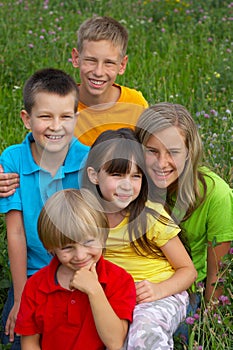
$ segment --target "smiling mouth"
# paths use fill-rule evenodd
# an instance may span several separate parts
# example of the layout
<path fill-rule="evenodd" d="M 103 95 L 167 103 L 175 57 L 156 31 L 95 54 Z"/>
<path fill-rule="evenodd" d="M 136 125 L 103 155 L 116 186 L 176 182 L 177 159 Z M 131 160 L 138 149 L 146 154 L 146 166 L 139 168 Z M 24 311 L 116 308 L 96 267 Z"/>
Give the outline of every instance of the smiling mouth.
<path fill-rule="evenodd" d="M 117 194 L 117 197 L 121 200 L 127 201 L 128 200 L 132 197 L 132 194 L 128 195 L 122 194 Z"/>
<path fill-rule="evenodd" d="M 46 135 L 46 138 L 53 141 L 54 140 L 60 140 L 64 137 L 61 135 Z"/>
<path fill-rule="evenodd" d="M 90 82 L 92 87 L 98 87 L 96 88 L 102 87 L 105 83 L 105 81 L 101 80 L 99 80 L 89 79 L 89 83 Z"/>
<path fill-rule="evenodd" d="M 170 175 L 173 171 L 173 170 L 164 171 L 160 171 L 154 170 L 154 174 L 158 177 L 162 179 L 164 179 Z"/>

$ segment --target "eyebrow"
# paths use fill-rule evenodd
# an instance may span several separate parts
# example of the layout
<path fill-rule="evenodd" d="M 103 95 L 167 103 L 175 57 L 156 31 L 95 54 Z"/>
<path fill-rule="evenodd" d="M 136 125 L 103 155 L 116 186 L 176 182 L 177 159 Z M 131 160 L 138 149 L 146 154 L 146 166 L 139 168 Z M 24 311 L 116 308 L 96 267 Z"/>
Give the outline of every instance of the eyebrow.
<path fill-rule="evenodd" d="M 168 148 L 165 146 L 167 150 L 171 151 L 172 150 L 180 150 L 183 148 L 181 147 L 174 147 Z M 143 147 L 147 148 L 145 149 L 151 149 L 156 150 L 159 148 L 157 147 L 152 146 L 148 145 Z"/>

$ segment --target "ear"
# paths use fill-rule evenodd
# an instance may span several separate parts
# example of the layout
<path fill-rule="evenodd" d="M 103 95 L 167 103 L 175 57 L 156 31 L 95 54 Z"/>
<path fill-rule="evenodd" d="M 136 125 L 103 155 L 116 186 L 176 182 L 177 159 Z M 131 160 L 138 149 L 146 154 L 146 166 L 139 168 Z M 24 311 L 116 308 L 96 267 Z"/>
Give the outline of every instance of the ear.
<path fill-rule="evenodd" d="M 73 48 L 71 53 L 72 57 L 72 64 L 74 68 L 79 68 L 79 53 L 77 49 L 75 48 Z"/>
<path fill-rule="evenodd" d="M 21 119 L 23 120 L 24 126 L 27 128 L 25 129 L 31 130 L 31 119 L 29 115 L 26 110 L 22 110 L 21 113 Z"/>
<path fill-rule="evenodd" d="M 124 56 L 121 62 L 120 67 L 118 74 L 121 75 L 123 75 L 126 69 L 127 64 L 128 60 L 128 56 L 126 56 L 128 55 Z"/>
<path fill-rule="evenodd" d="M 98 183 L 98 178 L 97 173 L 93 167 L 88 167 L 87 170 L 87 174 L 89 178 L 89 179 L 93 184 L 97 185 Z"/>

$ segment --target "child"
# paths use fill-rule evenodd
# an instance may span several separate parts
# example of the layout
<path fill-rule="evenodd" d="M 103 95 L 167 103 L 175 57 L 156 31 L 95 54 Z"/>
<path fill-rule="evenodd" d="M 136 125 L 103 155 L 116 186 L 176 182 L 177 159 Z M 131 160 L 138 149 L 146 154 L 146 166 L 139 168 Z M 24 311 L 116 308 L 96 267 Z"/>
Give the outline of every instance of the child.
<path fill-rule="evenodd" d="M 78 38 L 77 49 L 73 47 L 72 54 L 72 58 L 73 66 L 79 68 L 81 81 L 79 88 L 80 100 L 78 109 L 80 113 L 76 126 L 75 135 L 82 142 L 90 146 L 102 131 L 126 126 L 134 129 L 138 118 L 141 113 L 148 105 L 141 92 L 114 83 L 118 74 L 123 75 L 127 65 L 128 57 L 126 53 L 128 41 L 128 34 L 126 29 L 117 21 L 110 17 L 97 17 L 95 16 L 85 21 L 80 27 L 77 34 Z"/>
<path fill-rule="evenodd" d="M 136 129 L 138 138 L 143 145 L 147 170 L 150 180 L 149 195 L 152 200 L 165 202 L 172 216 L 185 232 L 190 248 L 193 261 L 198 273 L 197 282 L 205 282 L 205 297 L 207 302 L 212 297 L 219 297 L 222 289 L 214 289 L 220 260 L 229 250 L 233 235 L 233 200 L 232 189 L 217 175 L 205 167 L 201 166 L 202 144 L 197 128 L 190 114 L 183 106 L 164 102 L 150 107 L 140 117 Z M 215 240 L 217 244 L 211 244 Z"/>
<path fill-rule="evenodd" d="M 87 145 L 92 145 L 98 135 L 103 131 L 110 129 L 117 129 L 124 126 L 135 128 L 137 120 L 142 111 L 149 105 L 140 92 L 135 90 L 115 83 L 118 74 L 121 75 L 125 73 L 128 59 L 126 53 L 128 41 L 128 34 L 126 29 L 117 21 L 110 17 L 103 17 L 95 16 L 83 22 L 78 31 L 78 43 L 77 48 L 73 48 L 72 53 L 72 60 L 74 68 L 79 68 L 81 82 L 78 86 L 79 90 L 79 99 L 78 110 L 80 113 L 77 122 L 74 134 L 81 142 Z M 5 174 L 0 164 L 0 197 L 7 197 L 14 193 L 19 184 L 19 176 L 15 173 L 8 174 L 5 168 Z"/>
<path fill-rule="evenodd" d="M 184 247 L 178 237 L 179 229 L 169 218 L 161 205 L 146 203 L 147 197 L 147 181 L 144 172 L 144 160 L 141 146 L 130 129 L 120 129 L 116 131 L 109 130 L 101 134 L 94 143 L 89 153 L 83 179 L 83 186 L 93 191 L 98 197 L 104 208 L 111 228 L 106 245 L 105 258 L 126 269 L 133 277 L 136 284 L 136 296 L 137 304 L 134 311 L 133 322 L 129 329 L 128 344 L 127 349 L 173 349 L 173 334 L 186 314 L 186 307 L 188 303 L 188 294 L 185 290 L 193 283 L 196 277 L 196 272 L 191 260 Z"/>
<path fill-rule="evenodd" d="M 57 192 L 49 198 L 42 210 L 38 222 L 38 234 L 45 248 L 55 256 L 50 264 L 32 276 L 27 282 L 22 297 L 21 305 L 16 324 L 16 332 L 22 335 L 22 350 L 40 349 L 45 350 L 58 349 L 64 350 L 89 349 L 93 350 L 110 349 L 121 349 L 128 331 L 128 322 L 131 322 L 133 310 L 135 303 L 135 289 L 132 277 L 125 271 L 119 267 L 103 259 L 102 252 L 108 233 L 108 224 L 107 219 L 96 198 L 87 190 L 77 190 L 71 189 Z"/>
<path fill-rule="evenodd" d="M 14 290 L 10 289 L 8 298 L 2 316 L 5 333 L 3 343 L 13 342 L 15 321 L 18 311 L 22 292 L 26 279 L 42 267 L 48 264 L 51 258 L 40 242 L 37 232 L 37 220 L 42 207 L 48 198 L 55 192 L 64 188 L 78 188 L 78 176 L 82 167 L 81 163 L 89 151 L 89 147 L 85 146 L 73 137 L 77 117 L 78 91 L 75 81 L 68 75 L 60 70 L 48 68 L 38 71 L 29 78 L 25 85 L 23 95 L 25 108 L 21 112 L 21 117 L 26 128 L 30 130 L 22 144 L 10 146 L 1 155 L 0 161 L 7 172 L 17 172 L 20 176 L 20 186 L 12 196 L 0 199 L 0 213 L 6 213 L 6 222 L 9 258 Z"/>

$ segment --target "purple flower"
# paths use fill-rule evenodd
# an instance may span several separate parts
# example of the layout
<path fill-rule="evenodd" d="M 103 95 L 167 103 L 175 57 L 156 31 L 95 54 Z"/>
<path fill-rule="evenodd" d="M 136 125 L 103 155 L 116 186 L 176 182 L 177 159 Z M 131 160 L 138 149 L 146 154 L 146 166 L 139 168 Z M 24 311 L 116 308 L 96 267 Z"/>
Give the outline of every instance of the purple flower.
<path fill-rule="evenodd" d="M 228 297 L 226 296 L 222 295 L 218 298 L 219 300 L 222 304 L 223 305 L 230 305 L 230 301 Z"/>
<path fill-rule="evenodd" d="M 186 323 L 190 325 L 194 324 L 195 320 L 193 317 L 187 317 L 185 321 Z"/>
<path fill-rule="evenodd" d="M 231 247 L 229 251 L 229 254 L 233 254 L 233 247 Z"/>

